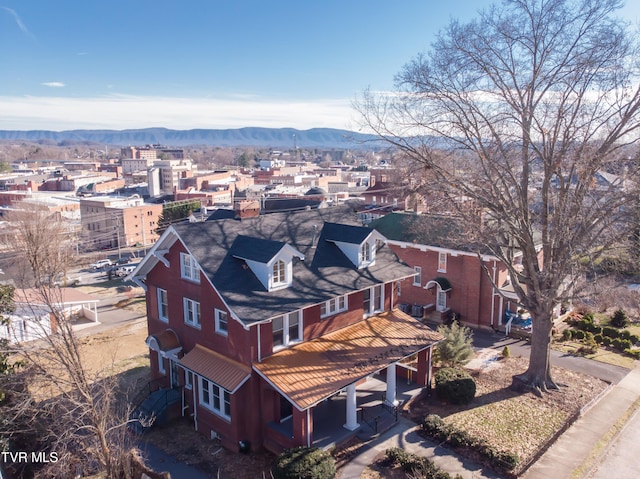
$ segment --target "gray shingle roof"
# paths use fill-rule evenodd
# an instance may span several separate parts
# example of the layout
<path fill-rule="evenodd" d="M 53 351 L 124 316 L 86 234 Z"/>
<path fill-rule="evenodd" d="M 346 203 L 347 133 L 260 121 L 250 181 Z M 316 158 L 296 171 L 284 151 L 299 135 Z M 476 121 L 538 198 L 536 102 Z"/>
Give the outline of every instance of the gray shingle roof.
<path fill-rule="evenodd" d="M 243 235 L 238 235 L 235 240 L 230 250 L 232 256 L 255 261 L 266 264 L 287 244 L 283 242 L 251 237 Z"/>
<path fill-rule="evenodd" d="M 231 309 L 244 323 L 248 324 L 325 301 L 337 296 L 364 289 L 373 285 L 411 276 L 415 273 L 413 269 L 402 263 L 388 247 L 384 246 L 377 251 L 375 264 L 360 271 L 349 261 L 335 244 L 326 240 L 327 230 L 336 239 L 334 226 L 325 227 L 327 223 L 349 224 L 358 227 L 359 235 L 372 230 L 360 227 L 355 212 L 349 207 L 333 207 L 293 213 L 275 213 L 241 221 L 231 219 L 173 225 L 176 232 Z M 242 260 L 233 256 L 233 249 L 238 238 L 243 242 L 242 237 L 255 238 L 268 241 L 268 245 L 287 243 L 305 256 L 305 261 L 293 261 L 293 284 L 285 289 L 268 292 Z"/>
<path fill-rule="evenodd" d="M 371 234 L 372 230 L 366 227 L 333 223 L 325 223 L 323 230 L 324 239 L 328 241 L 336 241 L 354 244 L 360 244 Z"/>

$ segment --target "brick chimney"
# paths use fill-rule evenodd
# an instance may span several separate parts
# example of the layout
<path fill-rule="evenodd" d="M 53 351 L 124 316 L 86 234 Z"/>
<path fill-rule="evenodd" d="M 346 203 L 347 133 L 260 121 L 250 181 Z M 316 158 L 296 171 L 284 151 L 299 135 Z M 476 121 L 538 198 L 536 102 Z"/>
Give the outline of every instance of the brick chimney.
<path fill-rule="evenodd" d="M 235 218 L 241 220 L 247 218 L 251 218 L 260 216 L 260 204 L 259 200 L 239 200 L 234 203 L 234 208 Z"/>

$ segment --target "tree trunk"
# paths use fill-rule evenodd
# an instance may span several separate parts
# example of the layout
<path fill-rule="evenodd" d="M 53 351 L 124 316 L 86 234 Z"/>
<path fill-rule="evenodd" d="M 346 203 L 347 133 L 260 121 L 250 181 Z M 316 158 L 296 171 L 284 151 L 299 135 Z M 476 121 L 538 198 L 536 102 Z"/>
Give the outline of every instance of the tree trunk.
<path fill-rule="evenodd" d="M 532 327 L 531 350 L 528 369 L 523 373 L 513 377 L 511 388 L 518 391 L 531 391 L 541 396 L 543 392 L 548 392 L 549 389 L 558 389 L 558 387 L 552 378 L 550 367 L 550 353 L 551 333 L 553 324 L 550 313 L 543 313 L 532 317 Z"/>

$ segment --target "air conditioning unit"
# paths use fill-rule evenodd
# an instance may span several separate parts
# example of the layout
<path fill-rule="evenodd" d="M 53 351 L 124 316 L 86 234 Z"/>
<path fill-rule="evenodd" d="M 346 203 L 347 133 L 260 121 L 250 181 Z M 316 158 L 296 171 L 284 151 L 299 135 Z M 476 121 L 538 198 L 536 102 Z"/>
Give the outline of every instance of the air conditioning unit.
<path fill-rule="evenodd" d="M 415 317 L 423 317 L 423 313 L 424 309 L 422 305 L 413 305 L 412 307 L 412 311 L 411 315 Z"/>

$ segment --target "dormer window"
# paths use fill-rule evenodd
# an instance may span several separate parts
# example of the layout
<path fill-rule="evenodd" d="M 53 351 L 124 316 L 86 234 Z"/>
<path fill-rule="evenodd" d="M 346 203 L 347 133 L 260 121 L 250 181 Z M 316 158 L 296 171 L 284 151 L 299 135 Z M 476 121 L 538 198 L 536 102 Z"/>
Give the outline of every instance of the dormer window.
<path fill-rule="evenodd" d="M 268 291 L 274 291 L 291 286 L 293 279 L 293 261 L 295 257 L 304 260 L 304 255 L 286 243 L 255 238 L 240 235 L 235 240 L 230 253 L 236 258 L 243 260 L 246 265 Z"/>
<path fill-rule="evenodd" d="M 369 243 L 368 242 L 364 242 L 361 246 L 360 259 L 360 263 L 369 263 L 371 260 L 371 248 Z"/>
<path fill-rule="evenodd" d="M 348 259 L 359 269 L 367 268 L 374 265 L 376 257 L 377 245 L 385 243 L 385 238 L 378 232 L 369 228 L 363 227 L 330 223 L 325 223 L 322 236 L 324 240 L 335 244 Z"/>
<path fill-rule="evenodd" d="M 274 263 L 273 268 L 273 286 L 284 284 L 286 283 L 286 265 L 283 260 L 279 260 Z"/>

